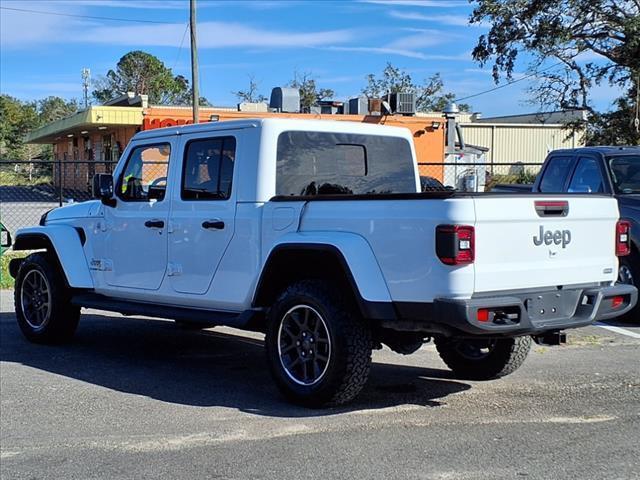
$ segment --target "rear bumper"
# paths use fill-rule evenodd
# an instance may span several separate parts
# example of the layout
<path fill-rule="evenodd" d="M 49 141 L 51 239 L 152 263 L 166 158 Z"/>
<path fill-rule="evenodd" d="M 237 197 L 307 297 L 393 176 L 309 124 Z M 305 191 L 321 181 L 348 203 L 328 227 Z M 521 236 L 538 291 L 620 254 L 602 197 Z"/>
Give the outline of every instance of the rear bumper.
<path fill-rule="evenodd" d="M 499 293 L 468 299 L 438 299 L 431 303 L 422 303 L 400 302 L 394 304 L 397 316 L 397 321 L 382 322 L 384 327 L 403 331 L 422 331 L 430 333 L 448 335 L 479 335 L 508 336 L 534 334 L 585 326 L 597 321 L 618 317 L 633 308 L 637 302 L 638 292 L 635 287 L 628 285 L 617 285 L 612 286 L 539 292 L 523 292 L 504 294 Z M 502 311 L 517 315 L 517 319 L 493 318 L 491 314 L 488 320 L 484 321 L 479 320 L 478 311 L 483 309 Z M 614 309 L 612 301 L 614 297 L 622 297 L 622 303 Z M 572 312 L 563 316 L 557 312 Z"/>

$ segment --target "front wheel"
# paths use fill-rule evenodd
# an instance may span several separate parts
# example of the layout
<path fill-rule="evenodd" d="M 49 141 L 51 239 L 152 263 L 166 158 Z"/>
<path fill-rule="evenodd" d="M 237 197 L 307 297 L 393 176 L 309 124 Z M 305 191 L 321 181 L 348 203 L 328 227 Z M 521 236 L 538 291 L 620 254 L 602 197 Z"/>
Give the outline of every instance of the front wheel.
<path fill-rule="evenodd" d="M 351 400 L 360 392 L 367 380 L 371 362 L 371 332 L 346 299 L 322 281 L 308 280 L 294 283 L 284 291 L 269 311 L 265 341 L 268 364 L 277 385 L 287 399 L 295 403 L 310 407 L 333 406 L 343 404 Z"/>
<path fill-rule="evenodd" d="M 437 338 L 435 344 L 440 357 L 458 378 L 478 380 L 489 380 L 505 376 L 517 370 L 523 363 L 527 356 L 532 344 L 531 337 L 526 336 L 512 338 L 496 339 L 473 339 Z"/>
<path fill-rule="evenodd" d="M 73 336 L 78 324 L 81 309 L 71 304 L 69 292 L 66 286 L 64 278 L 54 258 L 47 254 L 37 253 L 28 256 L 21 265 L 16 279 L 14 296 L 17 321 L 22 332 L 29 341 L 36 343 L 54 344 L 69 341 Z"/>

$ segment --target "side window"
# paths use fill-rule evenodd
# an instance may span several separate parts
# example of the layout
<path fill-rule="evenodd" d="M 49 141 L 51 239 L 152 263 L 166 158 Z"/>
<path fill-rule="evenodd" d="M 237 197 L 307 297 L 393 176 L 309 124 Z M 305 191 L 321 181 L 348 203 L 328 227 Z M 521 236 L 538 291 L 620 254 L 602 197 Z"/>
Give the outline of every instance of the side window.
<path fill-rule="evenodd" d="M 135 147 L 130 154 L 118 184 L 118 196 L 124 201 L 144 201 L 154 199 L 162 201 L 166 193 L 168 165 L 171 151 L 169 143 L 158 144 Z"/>
<path fill-rule="evenodd" d="M 568 156 L 557 156 L 550 159 L 544 173 L 539 187 L 541 192 L 558 193 L 562 192 L 572 163 L 572 157 Z"/>
<path fill-rule="evenodd" d="M 579 159 L 578 163 L 569 186 L 569 192 L 585 192 L 589 193 L 593 192 L 600 193 L 604 192 L 604 186 L 602 174 L 596 159 L 587 157 L 584 157 Z"/>
<path fill-rule="evenodd" d="M 194 140 L 189 142 L 185 150 L 181 191 L 181 199 L 186 200 L 199 200 L 228 199 L 231 195 L 233 172 L 236 150 L 236 141 L 233 136 L 221 137 Z"/>

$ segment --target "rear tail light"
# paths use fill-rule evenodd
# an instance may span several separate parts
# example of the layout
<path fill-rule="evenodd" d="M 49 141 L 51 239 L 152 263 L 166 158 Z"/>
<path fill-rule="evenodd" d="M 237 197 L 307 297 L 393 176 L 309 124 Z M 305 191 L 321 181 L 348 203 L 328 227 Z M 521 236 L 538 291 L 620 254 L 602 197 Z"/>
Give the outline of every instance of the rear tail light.
<path fill-rule="evenodd" d="M 630 236 L 630 222 L 625 220 L 621 220 L 617 222 L 616 229 L 616 256 L 625 256 L 629 255 L 631 251 Z"/>
<path fill-rule="evenodd" d="M 475 258 L 475 236 L 474 227 L 463 225 L 439 225 L 436 229 L 436 251 L 437 255 L 442 262 L 447 265 L 464 265 L 473 263 Z"/>

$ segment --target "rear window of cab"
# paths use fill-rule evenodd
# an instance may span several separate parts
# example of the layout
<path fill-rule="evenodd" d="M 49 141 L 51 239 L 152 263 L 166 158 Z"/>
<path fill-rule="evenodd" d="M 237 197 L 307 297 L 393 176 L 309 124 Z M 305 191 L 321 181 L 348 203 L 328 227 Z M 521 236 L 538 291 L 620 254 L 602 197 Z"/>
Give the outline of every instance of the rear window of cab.
<path fill-rule="evenodd" d="M 415 173 L 411 146 L 408 140 L 401 137 L 304 131 L 286 131 L 278 136 L 277 157 L 276 192 L 277 196 L 310 196 L 338 194 L 356 195 L 371 194 L 416 193 Z"/>

